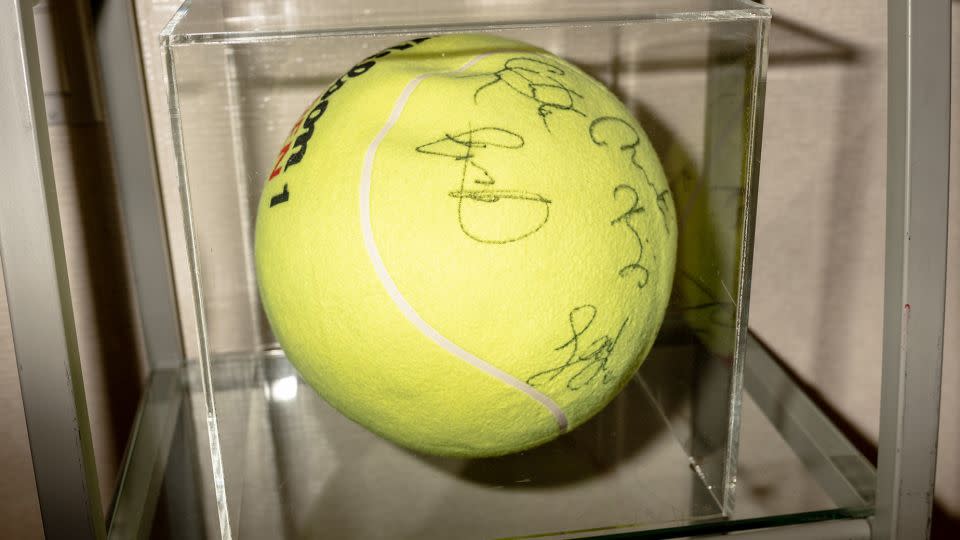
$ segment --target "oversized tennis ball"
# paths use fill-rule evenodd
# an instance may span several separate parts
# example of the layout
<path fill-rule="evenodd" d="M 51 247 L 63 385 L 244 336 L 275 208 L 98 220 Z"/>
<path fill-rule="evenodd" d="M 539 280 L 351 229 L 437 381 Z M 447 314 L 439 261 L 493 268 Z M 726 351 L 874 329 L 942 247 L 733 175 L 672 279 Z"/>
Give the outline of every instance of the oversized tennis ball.
<path fill-rule="evenodd" d="M 255 234 L 256 269 L 263 305 L 279 342 L 304 379 L 341 413 L 398 444 L 431 454 L 474 457 L 500 455 L 536 446 L 580 425 L 604 407 L 634 374 L 655 339 L 670 295 L 676 248 L 675 210 L 664 174 L 647 137 L 626 108 L 604 86 L 568 62 L 527 44 L 487 35 L 447 35 L 407 41 L 361 60 L 309 105 L 284 144 L 260 199 Z"/>

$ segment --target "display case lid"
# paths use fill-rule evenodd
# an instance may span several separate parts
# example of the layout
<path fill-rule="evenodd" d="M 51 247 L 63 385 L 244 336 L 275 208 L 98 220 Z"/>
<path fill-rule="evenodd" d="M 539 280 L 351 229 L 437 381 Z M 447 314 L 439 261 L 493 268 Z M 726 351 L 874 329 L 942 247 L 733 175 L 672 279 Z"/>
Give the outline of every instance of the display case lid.
<path fill-rule="evenodd" d="M 404 2 L 382 3 L 374 7 L 350 0 L 333 0 L 318 2 L 311 0 L 247 0 L 226 2 L 222 0 L 185 0 L 161 34 L 161 42 L 168 45 L 196 43 L 260 41 L 295 37 L 423 32 L 428 33 L 475 30 L 484 28 L 539 27 L 557 25 L 649 21 L 766 19 L 770 17 L 770 8 L 749 0 L 604 0 L 593 2 L 570 0 L 428 0 L 411 3 Z"/>

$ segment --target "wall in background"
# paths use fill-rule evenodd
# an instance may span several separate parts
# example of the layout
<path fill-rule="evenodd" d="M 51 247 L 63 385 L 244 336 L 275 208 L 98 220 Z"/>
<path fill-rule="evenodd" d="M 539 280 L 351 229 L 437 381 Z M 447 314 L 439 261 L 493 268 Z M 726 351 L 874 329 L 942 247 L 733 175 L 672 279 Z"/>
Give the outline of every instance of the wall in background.
<path fill-rule="evenodd" d="M 883 2 L 857 0 L 848 2 L 768 0 L 774 13 L 764 132 L 750 326 L 788 364 L 863 451 L 874 458 L 879 425 L 884 250 L 886 123 L 886 19 Z M 953 1 L 953 87 L 950 228 L 942 406 L 937 491 L 939 524 L 949 516 L 960 522 L 960 427 L 956 420 L 960 399 L 953 390 L 960 382 L 960 340 L 956 334 L 960 324 L 960 143 L 960 2 Z"/>
<path fill-rule="evenodd" d="M 878 428 L 884 231 L 886 26 L 883 2 L 864 0 L 842 2 L 769 0 L 775 16 L 771 42 L 751 320 L 755 333 L 777 352 L 868 454 L 875 446 Z M 142 360 L 132 321 L 129 296 L 115 281 L 124 282 L 126 273 L 119 214 L 116 210 L 106 137 L 99 117 L 82 118 L 84 107 L 64 105 L 64 122 L 51 124 L 51 136 L 81 350 L 104 501 L 109 502 L 139 389 Z M 949 517 L 960 521 L 960 425 L 955 420 L 960 400 L 951 390 L 960 384 L 960 341 L 955 333 L 960 323 L 960 121 L 960 2 L 955 2 L 951 220 L 943 399 L 937 493 L 939 524 Z M 40 537 L 39 518 L 4 294 L 0 286 L 0 438 L 0 538 Z M 157 36 L 180 2 L 173 0 L 135 0 L 167 209 L 171 211 L 170 238 L 173 246 L 183 246 L 179 208 Z M 181 305 L 190 306 L 184 251 L 175 249 Z M 82 55 L 82 49 L 61 43 L 59 51 Z M 187 339 L 192 345 L 190 311 L 186 310 Z"/>

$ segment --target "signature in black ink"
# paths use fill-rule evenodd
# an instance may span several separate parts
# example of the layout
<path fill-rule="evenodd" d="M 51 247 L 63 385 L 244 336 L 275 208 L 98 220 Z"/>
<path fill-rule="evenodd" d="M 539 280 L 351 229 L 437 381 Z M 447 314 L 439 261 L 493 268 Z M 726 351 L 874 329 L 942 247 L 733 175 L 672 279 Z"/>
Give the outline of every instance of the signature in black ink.
<path fill-rule="evenodd" d="M 610 372 L 609 360 L 630 318 L 624 318 L 615 336 L 603 335 L 595 339 L 585 346 L 582 342 L 583 337 L 591 327 L 597 315 L 597 307 L 588 304 L 576 307 L 569 314 L 568 319 L 572 337 L 566 342 L 555 349 L 557 351 L 570 350 L 566 362 L 562 365 L 536 374 L 527 379 L 527 385 L 536 386 L 550 382 L 562 376 L 568 378 L 566 384 L 568 389 L 576 391 L 586 386 L 600 376 L 602 384 L 608 384 L 614 381 L 616 377 Z"/>
<path fill-rule="evenodd" d="M 678 267 L 676 279 L 688 282 L 693 287 L 683 287 L 690 291 L 684 304 L 676 307 L 679 311 L 700 313 L 704 315 L 690 321 L 690 327 L 701 339 L 708 340 L 719 330 L 726 331 L 730 329 L 735 325 L 736 309 L 736 302 L 719 299 L 717 294 L 713 293 L 710 286 L 702 279 L 683 269 Z"/>
<path fill-rule="evenodd" d="M 624 224 L 636 239 L 638 247 L 638 253 L 635 261 L 624 266 L 619 271 L 619 275 L 624 278 L 629 274 L 636 274 L 638 279 L 637 284 L 638 288 L 644 288 L 649 280 L 649 269 L 642 264 L 644 253 L 644 244 L 640 234 L 634 224 L 629 221 L 632 216 L 645 212 L 645 208 L 639 205 L 639 197 L 637 192 L 632 186 L 625 184 L 620 184 L 614 188 L 613 193 L 614 199 L 621 192 L 629 194 L 632 198 L 631 206 L 623 213 L 611 221 L 611 225 Z"/>
<path fill-rule="evenodd" d="M 638 160 L 638 152 L 641 141 L 637 132 L 629 123 L 619 117 L 598 117 L 590 123 L 589 134 L 593 143 L 598 146 L 606 146 L 611 143 L 619 145 L 619 150 L 628 154 L 631 164 L 637 168 L 642 174 L 645 182 L 655 195 L 657 207 L 663 218 L 663 222 L 666 232 L 670 234 L 669 222 L 666 217 L 670 210 L 670 193 L 668 188 L 659 189 L 650 179 L 644 167 Z"/>
<path fill-rule="evenodd" d="M 478 156 L 486 149 L 494 148 L 516 150 L 524 146 L 524 139 L 519 135 L 505 129 L 493 127 L 483 127 L 456 134 L 447 134 L 441 138 L 415 148 L 418 153 L 447 157 L 463 162 L 458 189 L 450 192 L 449 196 L 457 200 L 457 212 L 460 228 L 470 238 L 481 243 L 502 244 L 518 241 L 539 231 L 549 220 L 551 200 L 540 194 L 524 190 L 495 188 L 497 181 L 488 169 L 479 163 Z"/>
<path fill-rule="evenodd" d="M 479 87 L 474 94 L 475 103 L 482 91 L 502 83 L 521 95 L 537 103 L 537 111 L 545 127 L 549 131 L 548 118 L 554 111 L 569 111 L 582 116 L 587 116 L 576 108 L 575 98 L 584 97 L 559 79 L 567 74 L 561 67 L 539 59 L 528 57 L 515 57 L 506 61 L 503 68 L 491 74 L 493 80 Z"/>

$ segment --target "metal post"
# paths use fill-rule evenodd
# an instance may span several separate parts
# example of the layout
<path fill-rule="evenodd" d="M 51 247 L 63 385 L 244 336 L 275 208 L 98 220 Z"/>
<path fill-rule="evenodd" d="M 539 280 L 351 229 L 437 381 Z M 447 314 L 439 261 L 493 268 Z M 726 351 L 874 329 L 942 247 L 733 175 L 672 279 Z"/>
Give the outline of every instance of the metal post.
<path fill-rule="evenodd" d="M 888 0 L 888 107 L 886 249 L 882 391 L 879 459 L 878 496 L 873 536 L 878 539 L 928 538 L 935 480 L 944 326 L 949 167 L 951 11 L 950 0 Z"/>
<path fill-rule="evenodd" d="M 0 178 L 0 255 L 3 263 L 20 382 L 45 538 L 50 539 L 89 539 L 105 537 L 105 525 L 100 500 L 80 365 L 52 167 L 33 16 L 33 1 L 14 0 L 0 4 L 0 161 L 5 165 Z"/>
<path fill-rule="evenodd" d="M 94 16 L 98 53 L 114 161 L 134 280 L 134 285 L 149 367 L 154 368 L 178 368 L 184 361 L 183 346 L 161 199 L 152 129 L 149 119 L 143 70 L 132 2 L 128 0 L 103 0 Z"/>

